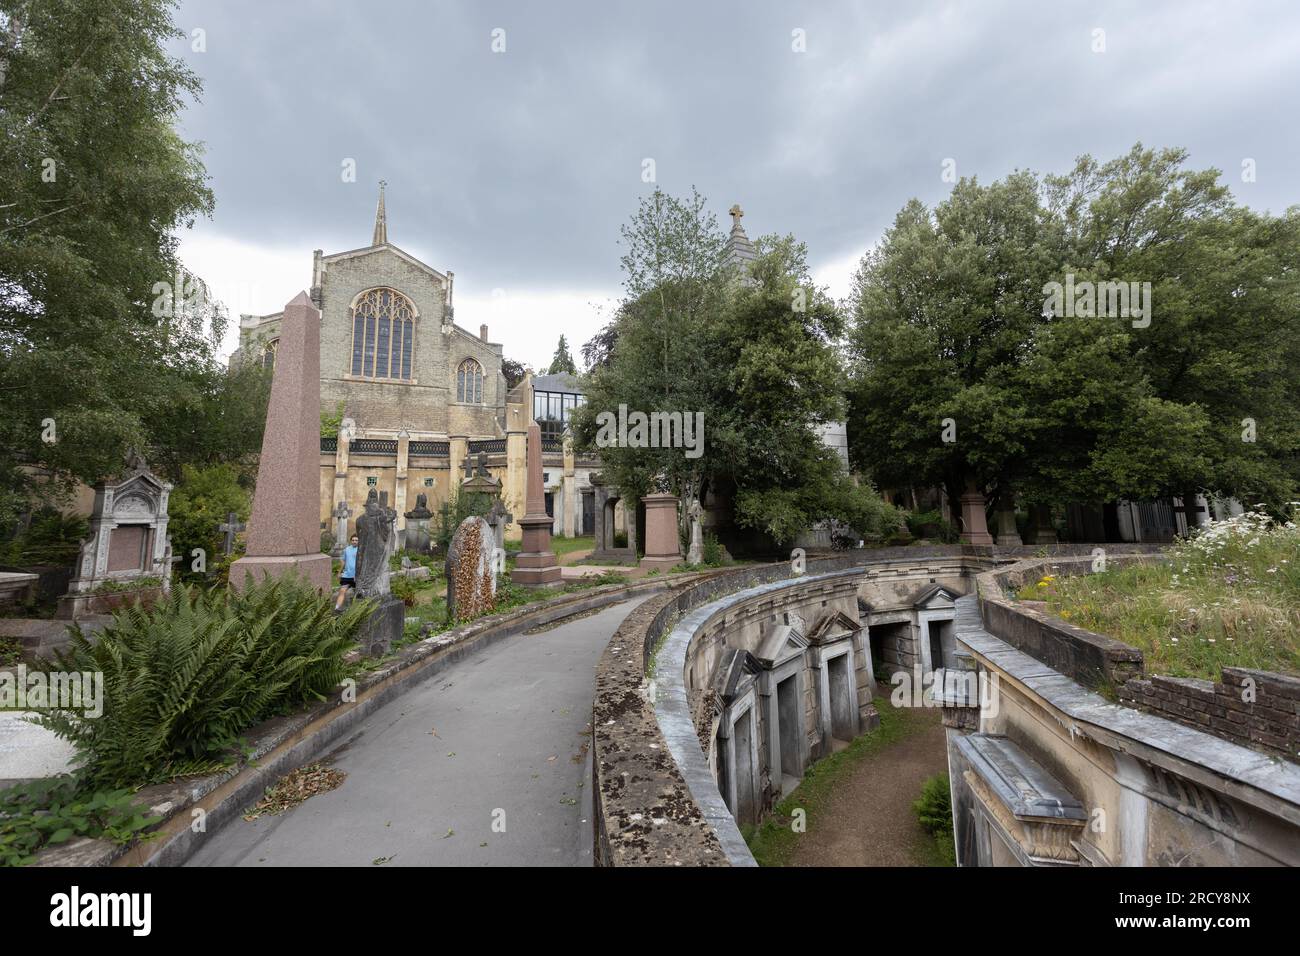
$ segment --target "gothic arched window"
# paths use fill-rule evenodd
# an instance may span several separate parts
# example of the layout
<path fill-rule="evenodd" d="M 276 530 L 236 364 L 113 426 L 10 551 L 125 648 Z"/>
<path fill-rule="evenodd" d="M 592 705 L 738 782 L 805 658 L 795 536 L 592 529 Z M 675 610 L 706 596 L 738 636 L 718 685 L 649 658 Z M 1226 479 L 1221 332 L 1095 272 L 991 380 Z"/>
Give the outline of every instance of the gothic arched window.
<path fill-rule="evenodd" d="M 351 375 L 382 379 L 410 379 L 412 366 L 415 308 L 409 299 L 392 288 L 376 288 L 362 293 L 354 303 Z"/>
<path fill-rule="evenodd" d="M 275 362 L 276 352 L 278 345 L 278 339 L 273 339 L 267 342 L 263 350 L 261 358 L 261 363 L 264 368 L 273 370 Z"/>
<path fill-rule="evenodd" d="M 457 372 L 457 402 L 478 404 L 482 403 L 483 381 L 483 371 L 479 363 L 468 357 L 459 366 Z"/>

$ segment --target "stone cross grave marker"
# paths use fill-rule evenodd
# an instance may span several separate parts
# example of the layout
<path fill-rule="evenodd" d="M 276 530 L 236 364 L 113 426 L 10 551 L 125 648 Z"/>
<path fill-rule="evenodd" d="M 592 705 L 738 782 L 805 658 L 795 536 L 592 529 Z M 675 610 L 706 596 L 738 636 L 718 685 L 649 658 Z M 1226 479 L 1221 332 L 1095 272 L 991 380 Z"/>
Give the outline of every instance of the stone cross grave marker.
<path fill-rule="evenodd" d="M 331 551 L 332 556 L 339 557 L 346 546 L 348 537 L 347 532 L 348 520 L 353 513 L 346 501 L 340 501 L 331 514 L 335 521 L 334 545 Z"/>
<path fill-rule="evenodd" d="M 236 513 L 228 512 L 225 522 L 219 524 L 218 530 L 224 533 L 225 537 L 224 544 L 224 554 L 229 555 L 233 552 L 235 536 L 246 529 L 246 525 L 238 521 Z"/>

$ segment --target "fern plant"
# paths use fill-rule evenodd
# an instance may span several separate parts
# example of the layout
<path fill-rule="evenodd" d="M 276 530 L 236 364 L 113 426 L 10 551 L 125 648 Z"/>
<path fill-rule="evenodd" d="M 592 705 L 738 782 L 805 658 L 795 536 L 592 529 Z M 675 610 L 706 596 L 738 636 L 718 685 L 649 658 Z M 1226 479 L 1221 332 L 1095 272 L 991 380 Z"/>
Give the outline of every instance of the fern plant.
<path fill-rule="evenodd" d="M 133 607 L 119 613 L 93 640 L 73 625 L 68 649 L 57 656 L 60 669 L 103 673 L 104 686 L 103 714 L 93 719 L 78 711 L 50 711 L 37 721 L 70 741 L 77 748 L 86 787 L 141 786 L 192 773 L 208 772 L 228 763 L 240 734 L 263 719 L 292 710 L 312 700 L 322 700 L 345 676 L 344 654 L 355 644 L 356 634 L 372 606 L 361 600 L 336 617 L 329 600 L 298 580 L 284 579 L 256 584 L 240 594 L 178 586 L 166 599 L 149 608 Z"/>

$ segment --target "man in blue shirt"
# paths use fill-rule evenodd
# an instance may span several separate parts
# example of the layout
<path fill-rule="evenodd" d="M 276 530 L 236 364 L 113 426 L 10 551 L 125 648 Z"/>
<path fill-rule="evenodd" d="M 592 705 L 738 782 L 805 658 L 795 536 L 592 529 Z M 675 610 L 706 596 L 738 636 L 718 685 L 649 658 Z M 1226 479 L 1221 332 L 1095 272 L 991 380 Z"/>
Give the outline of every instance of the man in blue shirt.
<path fill-rule="evenodd" d="M 349 544 L 342 553 L 343 564 L 340 575 L 340 586 L 336 603 L 336 611 L 343 608 L 349 590 L 355 586 L 356 561 L 358 550 L 358 536 L 354 534 L 350 537 Z"/>

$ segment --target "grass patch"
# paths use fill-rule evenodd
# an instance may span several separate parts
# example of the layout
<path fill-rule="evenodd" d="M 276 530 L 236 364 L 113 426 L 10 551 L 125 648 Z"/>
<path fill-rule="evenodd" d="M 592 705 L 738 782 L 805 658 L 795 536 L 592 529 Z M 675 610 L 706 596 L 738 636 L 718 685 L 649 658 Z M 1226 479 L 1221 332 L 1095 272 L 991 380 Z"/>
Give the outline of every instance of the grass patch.
<path fill-rule="evenodd" d="M 1049 610 L 1072 624 L 1128 642 L 1143 651 L 1149 673 L 1217 680 L 1225 665 L 1300 674 L 1300 531 L 1293 522 L 1276 523 L 1260 512 L 1250 512 L 1212 524 L 1196 535 L 1173 545 L 1164 564 L 1113 567 L 1095 573 L 1060 577 L 1049 575 L 1020 589 L 1018 599 L 1044 601 Z"/>
<path fill-rule="evenodd" d="M 802 835 L 793 830 L 794 811 L 798 808 L 805 810 L 807 828 L 811 831 L 835 787 L 862 761 L 878 754 L 890 746 L 930 726 L 930 713 L 920 709 L 893 708 L 885 698 L 876 698 L 875 703 L 881 719 L 880 727 L 871 733 L 857 737 L 848 747 L 817 762 L 808 768 L 799 786 L 775 806 L 771 814 L 759 826 L 741 830 L 759 866 L 787 866 Z"/>
<path fill-rule="evenodd" d="M 567 554 L 577 551 L 590 550 L 594 549 L 594 536 L 581 536 L 575 537 L 553 536 L 551 540 L 551 549 L 558 556 Z"/>
<path fill-rule="evenodd" d="M 929 837 L 919 850 L 923 866 L 956 867 L 956 859 L 951 802 L 950 783 L 946 772 L 927 779 L 923 785 L 920 797 L 913 805 L 919 824 Z"/>

